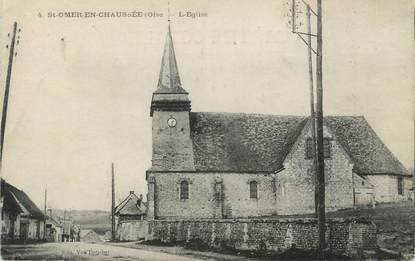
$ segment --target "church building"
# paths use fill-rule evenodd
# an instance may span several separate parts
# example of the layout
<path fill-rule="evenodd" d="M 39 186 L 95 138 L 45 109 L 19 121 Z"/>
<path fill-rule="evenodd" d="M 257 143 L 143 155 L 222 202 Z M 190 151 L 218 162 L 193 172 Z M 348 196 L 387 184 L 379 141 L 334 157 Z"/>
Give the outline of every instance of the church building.
<path fill-rule="evenodd" d="M 228 113 L 192 112 L 189 94 L 182 86 L 175 55 L 171 31 L 169 26 L 164 49 L 158 85 L 152 96 L 150 115 L 152 119 L 152 163 L 146 174 L 148 186 L 148 202 L 147 219 L 235 218 L 260 217 L 314 213 L 314 193 L 315 181 L 313 169 L 313 156 L 311 138 L 310 118 L 305 116 L 265 115 L 258 114 Z M 377 202 L 388 202 L 408 199 L 409 191 L 412 186 L 412 177 L 401 163 L 384 144 L 369 125 L 363 116 L 326 116 L 324 120 L 324 150 L 325 160 L 326 206 L 327 211 L 373 205 Z"/>

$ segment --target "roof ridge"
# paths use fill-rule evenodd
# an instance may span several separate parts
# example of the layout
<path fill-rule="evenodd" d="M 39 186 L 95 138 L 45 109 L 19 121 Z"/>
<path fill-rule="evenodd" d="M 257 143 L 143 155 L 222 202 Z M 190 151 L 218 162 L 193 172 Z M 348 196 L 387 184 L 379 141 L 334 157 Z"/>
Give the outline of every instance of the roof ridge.
<path fill-rule="evenodd" d="M 253 113 L 235 112 L 201 112 L 193 111 L 190 113 L 199 114 L 219 114 L 236 115 L 259 116 L 263 116 L 282 117 L 294 117 L 303 118 L 308 117 L 310 116 L 302 115 L 291 115 L 275 114 L 257 113 Z"/>
<path fill-rule="evenodd" d="M 306 118 L 310 118 L 310 115 L 306 114 L 301 115 L 297 114 L 271 114 L 267 113 L 249 112 L 235 112 L 217 111 L 219 112 L 213 111 L 193 111 L 190 113 L 201 114 L 217 114 L 236 115 L 240 115 L 261 116 L 265 116 L 286 117 L 296 117 L 301 118 L 299 117 Z M 342 117 L 357 118 L 361 118 L 365 119 L 365 115 L 326 115 L 322 118 L 338 118 Z"/>
<path fill-rule="evenodd" d="M 116 208 L 116 213 L 119 213 L 127 204 L 131 199 L 131 197 L 129 196 L 124 200 L 124 204 L 117 209 Z"/>
<path fill-rule="evenodd" d="M 122 204 L 128 200 L 129 200 L 130 196 L 129 194 L 128 196 L 115 207 L 115 211 L 116 210 L 120 207 L 121 207 Z"/>
<path fill-rule="evenodd" d="M 138 196 L 133 193 L 131 195 L 130 193 L 124 201 L 123 200 L 124 204 L 123 203 L 122 207 L 120 203 L 118 210 L 116 207 L 116 213 L 120 213 L 127 205 L 130 200 L 134 200 L 133 199 L 134 196 L 138 201 L 140 198 Z"/>

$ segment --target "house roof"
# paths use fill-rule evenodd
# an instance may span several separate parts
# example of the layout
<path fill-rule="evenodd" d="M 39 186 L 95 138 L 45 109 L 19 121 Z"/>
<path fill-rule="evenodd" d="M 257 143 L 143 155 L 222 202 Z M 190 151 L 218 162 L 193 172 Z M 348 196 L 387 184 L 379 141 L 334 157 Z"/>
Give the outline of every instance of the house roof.
<path fill-rule="evenodd" d="M 4 207 L 3 209 L 8 212 L 12 212 L 17 214 L 20 213 L 24 213 L 24 210 L 17 200 L 16 198 L 10 190 L 4 192 L 4 200 L 3 205 L 4 203 Z"/>
<path fill-rule="evenodd" d="M 134 193 L 130 193 L 115 209 L 115 215 L 142 215 L 146 213 L 146 206 L 144 202 L 141 202 L 141 206 L 138 206 L 137 202 L 140 200 Z"/>
<path fill-rule="evenodd" d="M 4 192 L 6 196 L 8 194 L 6 193 L 11 193 L 20 204 L 28 211 L 29 216 L 36 218 L 44 218 L 44 214 L 43 213 L 36 205 L 27 195 L 24 191 L 18 189 L 12 185 L 5 181 L 4 182 Z"/>
<path fill-rule="evenodd" d="M 307 118 L 300 116 L 285 116 L 250 114 L 228 113 L 212 113 L 190 112 L 191 137 L 193 142 L 195 169 L 199 171 L 260 172 L 271 172 L 281 168 L 285 157 L 306 123 Z"/>
<path fill-rule="evenodd" d="M 325 118 L 325 123 L 334 133 L 342 145 L 354 162 L 354 172 L 361 174 L 385 174 L 410 175 L 406 168 L 402 164 L 385 145 L 370 126 L 363 116 L 330 116 Z"/>

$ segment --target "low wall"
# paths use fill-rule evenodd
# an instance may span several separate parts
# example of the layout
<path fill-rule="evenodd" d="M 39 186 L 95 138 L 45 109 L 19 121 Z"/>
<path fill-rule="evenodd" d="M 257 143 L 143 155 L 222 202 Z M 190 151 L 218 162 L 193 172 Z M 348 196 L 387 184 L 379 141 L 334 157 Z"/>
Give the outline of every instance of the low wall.
<path fill-rule="evenodd" d="M 310 251 L 317 249 L 318 243 L 318 232 L 317 219 L 313 218 L 285 218 L 281 219 L 246 219 L 230 220 L 226 219 L 204 220 L 156 220 L 148 221 L 148 236 L 147 240 L 158 240 L 166 243 L 199 241 L 213 248 L 226 246 L 240 250 L 270 250 L 279 253 L 283 252 L 294 247 L 301 250 Z M 372 250 L 376 249 L 376 226 L 371 220 L 363 218 L 337 218 L 327 220 L 326 229 L 326 235 L 327 245 L 331 253 L 337 255 L 343 255 L 353 257 L 360 256 L 364 250 Z"/>

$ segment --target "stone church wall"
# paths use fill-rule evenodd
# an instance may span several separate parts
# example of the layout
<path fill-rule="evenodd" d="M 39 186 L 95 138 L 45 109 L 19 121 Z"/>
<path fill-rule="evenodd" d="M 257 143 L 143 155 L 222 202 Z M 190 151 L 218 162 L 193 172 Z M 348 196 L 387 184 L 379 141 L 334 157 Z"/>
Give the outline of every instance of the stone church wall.
<path fill-rule="evenodd" d="M 153 142 L 152 169 L 163 170 L 180 170 L 185 169 L 190 170 L 194 169 L 193 151 L 191 138 L 190 137 L 189 112 L 186 111 L 182 112 L 163 112 L 155 111 L 152 120 L 152 134 Z M 177 120 L 177 125 L 173 128 L 168 126 L 167 122 L 170 117 L 173 117 Z"/>
<path fill-rule="evenodd" d="M 312 170 L 313 160 L 306 158 L 306 141 L 311 135 L 309 124 L 307 124 L 289 153 L 284 163 L 285 169 L 277 174 L 277 204 L 278 214 L 283 215 L 313 213 L 314 209 L 315 176 Z M 324 128 L 324 137 L 330 139 L 331 149 L 331 157 L 325 159 L 326 205 L 327 212 L 339 209 L 349 208 L 353 208 L 353 175 L 352 170 L 353 166 L 348 156 L 336 138 L 331 134 L 327 128 Z"/>
<path fill-rule="evenodd" d="M 256 174 L 224 173 L 220 174 L 216 173 L 154 173 L 155 187 L 154 198 L 155 214 L 156 218 L 234 218 L 245 217 L 268 216 L 276 213 L 275 204 L 275 195 L 273 187 L 273 178 L 268 174 Z M 181 200 L 179 193 L 180 182 L 184 180 L 189 181 L 189 199 Z M 258 182 L 258 199 L 250 199 L 249 182 L 254 180 Z M 223 194 L 222 202 L 218 202 L 215 183 L 222 182 Z"/>
<path fill-rule="evenodd" d="M 403 177 L 403 194 L 401 195 L 398 194 L 398 187 L 397 180 L 398 176 L 394 175 L 367 175 L 366 177 L 375 187 L 375 199 L 377 203 L 386 202 L 393 202 L 407 200 L 413 198 L 410 190 L 413 186 L 413 182 L 412 177 Z"/>

